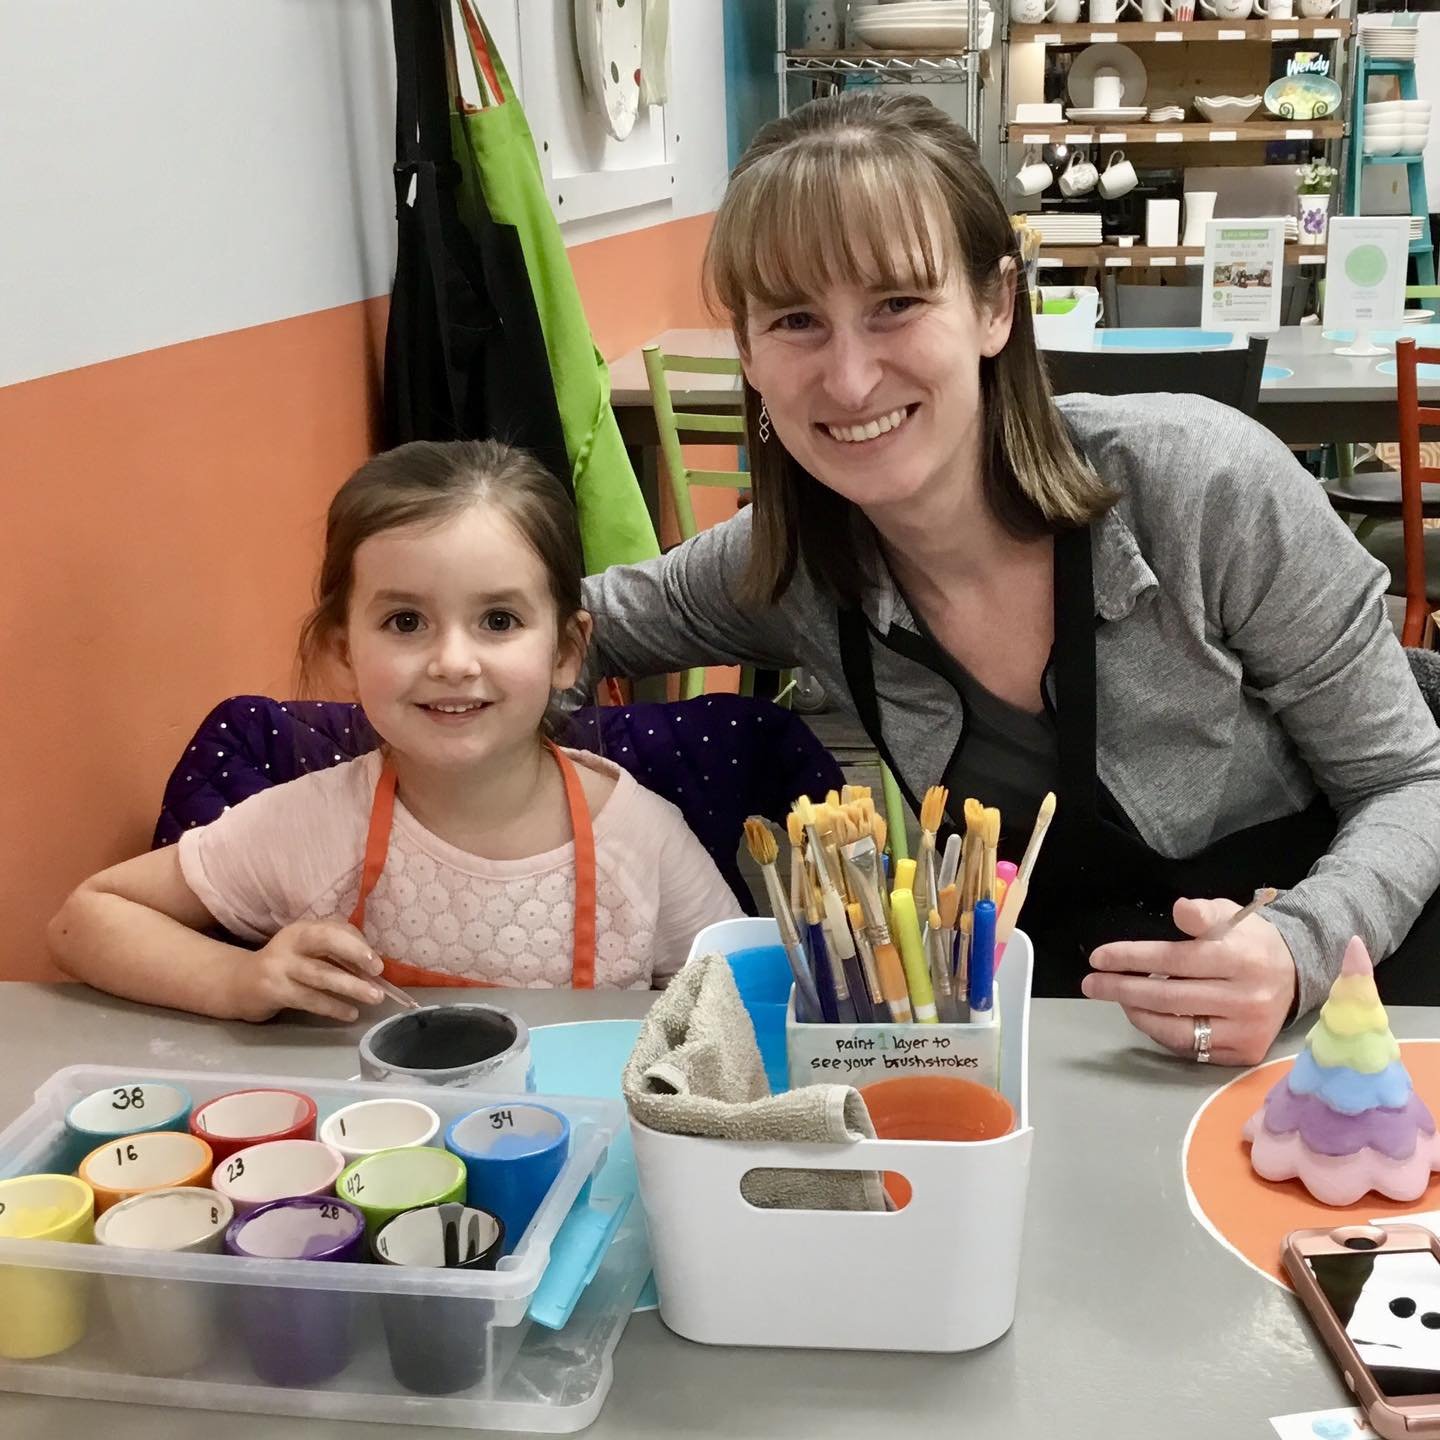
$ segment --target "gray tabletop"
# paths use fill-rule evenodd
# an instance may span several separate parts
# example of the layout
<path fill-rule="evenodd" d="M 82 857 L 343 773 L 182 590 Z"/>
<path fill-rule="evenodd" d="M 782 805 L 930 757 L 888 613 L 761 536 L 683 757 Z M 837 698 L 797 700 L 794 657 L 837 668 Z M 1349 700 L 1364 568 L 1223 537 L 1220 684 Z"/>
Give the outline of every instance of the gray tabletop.
<path fill-rule="evenodd" d="M 1293 371 L 1292 376 L 1263 381 L 1257 418 L 1281 438 L 1295 444 L 1394 439 L 1396 435 L 1396 380 L 1377 369 L 1382 360 L 1393 360 L 1393 348 L 1383 358 L 1347 358 L 1334 354 L 1341 342 L 1326 340 L 1319 325 L 1286 327 L 1270 334 L 1266 364 Z M 672 397 L 677 407 L 703 409 L 736 404 L 739 382 L 726 376 L 684 375 L 672 380 Z M 649 411 L 650 397 L 639 349 L 618 358 L 611 366 L 613 402 L 617 410 Z M 679 329 L 663 333 L 656 341 L 667 353 L 735 356 L 735 346 L 729 330 Z M 1440 327 L 1413 326 L 1418 343 L 1440 344 Z M 1420 387 L 1421 399 L 1440 400 L 1440 382 L 1423 382 Z"/>
<path fill-rule="evenodd" d="M 1188 1212 L 1180 1165 L 1181 1144 L 1194 1110 L 1231 1072 L 1208 1072 L 1158 1053 L 1132 1031 L 1115 1006 L 1048 999 L 1033 1006 L 1031 1107 L 1036 1132 L 1017 1319 L 1011 1333 L 983 1351 L 957 1356 L 731 1349 L 700 1346 L 669 1334 L 655 1313 L 634 1316 L 617 1350 L 614 1388 L 590 1435 L 602 1440 L 685 1435 L 827 1437 L 974 1435 L 1001 1440 L 1178 1436 L 1258 1437 L 1270 1434 L 1267 1417 L 1347 1403 L 1345 1394 L 1290 1296 L 1222 1249 Z M 225 1024 L 131 1005 L 76 987 L 0 984 L 0 1114 L 8 1122 L 52 1071 L 75 1062 L 133 1064 L 142 1056 L 159 1068 L 256 1070 L 280 1075 L 342 1078 L 354 1073 L 360 1025 L 346 1029 L 319 1023 Z M 0 1394 L 0 1434 L 7 1440 L 48 1440 L 89 1432 L 114 1440 L 176 1440 L 202 1433 L 210 1440 L 354 1440 L 358 1425 Z M 638 1016 L 650 1001 L 645 993 L 525 991 L 497 997 L 532 1023 Z M 1401 1038 L 1434 1035 L 1437 1022 L 1429 1009 L 1393 1009 L 1392 1026 Z M 377 1425 L 374 1434 L 442 1434 Z M 1294 1051 L 1299 1038 L 1291 1035 L 1275 1053 Z"/>

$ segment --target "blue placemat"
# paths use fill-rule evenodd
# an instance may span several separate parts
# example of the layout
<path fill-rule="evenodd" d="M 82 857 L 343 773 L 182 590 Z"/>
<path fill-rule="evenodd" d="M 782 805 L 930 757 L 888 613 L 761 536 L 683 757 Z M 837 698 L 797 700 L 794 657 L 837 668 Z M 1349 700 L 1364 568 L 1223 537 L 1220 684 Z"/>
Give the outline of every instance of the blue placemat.
<path fill-rule="evenodd" d="M 1422 365 L 1416 367 L 1418 380 L 1431 383 L 1440 382 L 1440 365 Z M 1376 369 L 1378 373 L 1393 377 L 1397 375 L 1397 362 L 1392 359 L 1378 362 Z"/>
<path fill-rule="evenodd" d="M 1266 364 L 1262 369 L 1262 382 L 1275 382 L 1287 380 L 1293 377 L 1294 371 L 1283 366 Z"/>
<path fill-rule="evenodd" d="M 621 1019 L 554 1024 L 529 1029 L 537 1092 L 591 1098 L 621 1098 L 621 1075 L 640 1031 L 642 1021 Z M 600 1197 L 635 1193 L 636 1181 L 632 1139 L 627 1125 L 616 1135 L 606 1164 L 595 1181 L 594 1193 Z M 652 1274 L 636 1301 L 636 1310 L 655 1309 L 658 1303 Z"/>
<path fill-rule="evenodd" d="M 1103 347 L 1173 351 L 1230 348 L 1236 339 L 1232 332 L 1183 327 L 1097 329 L 1095 336 L 1096 344 Z"/>

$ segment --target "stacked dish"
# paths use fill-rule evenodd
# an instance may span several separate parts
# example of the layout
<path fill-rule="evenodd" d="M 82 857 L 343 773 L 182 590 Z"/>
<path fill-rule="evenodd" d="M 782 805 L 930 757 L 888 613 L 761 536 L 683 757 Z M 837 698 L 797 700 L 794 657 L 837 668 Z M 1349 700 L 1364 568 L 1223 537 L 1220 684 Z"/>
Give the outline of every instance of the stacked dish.
<path fill-rule="evenodd" d="M 1043 245 L 1092 245 L 1100 243 L 1102 236 L 1102 221 L 1099 213 L 1078 213 L 1043 212 L 1027 216 L 1027 222 L 1041 233 Z"/>
<path fill-rule="evenodd" d="M 1183 106 L 1172 104 L 1151 109 L 1146 117 L 1149 122 L 1156 123 L 1179 122 L 1184 120 L 1186 111 Z"/>
<path fill-rule="evenodd" d="M 858 6 L 850 11 L 849 33 L 857 41 L 876 49 L 937 49 L 952 53 L 963 52 L 969 42 L 969 0 L 902 0 L 901 3 L 881 3 Z M 993 31 L 993 15 L 990 0 L 978 0 L 976 17 L 977 43 L 980 49 L 988 48 Z"/>
<path fill-rule="evenodd" d="M 1383 102 L 1367 103 L 1364 107 L 1362 127 L 1363 149 L 1366 156 L 1417 155 L 1424 150 L 1428 137 L 1431 115 L 1431 102 L 1418 100 L 1397 100 Z"/>
<path fill-rule="evenodd" d="M 1418 26 L 1413 23 L 1404 27 L 1390 23 L 1398 17 L 1388 15 L 1371 15 L 1360 17 L 1359 43 L 1371 57 L 1402 60 L 1415 60 L 1418 41 Z"/>

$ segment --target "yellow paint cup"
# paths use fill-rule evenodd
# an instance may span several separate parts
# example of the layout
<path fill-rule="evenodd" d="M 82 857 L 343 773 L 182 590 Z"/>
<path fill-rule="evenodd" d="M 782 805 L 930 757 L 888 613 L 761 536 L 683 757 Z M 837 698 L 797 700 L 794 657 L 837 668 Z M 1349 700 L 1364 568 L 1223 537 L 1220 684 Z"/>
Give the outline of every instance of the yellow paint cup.
<path fill-rule="evenodd" d="M 76 1344 L 84 1336 L 92 1277 L 81 1272 L 19 1265 L 0 1266 L 0 1358 L 27 1360 L 58 1354 Z M 0 1240 L 21 1239 L 93 1243 L 94 1195 L 89 1185 L 72 1176 L 41 1174 L 0 1181 Z"/>

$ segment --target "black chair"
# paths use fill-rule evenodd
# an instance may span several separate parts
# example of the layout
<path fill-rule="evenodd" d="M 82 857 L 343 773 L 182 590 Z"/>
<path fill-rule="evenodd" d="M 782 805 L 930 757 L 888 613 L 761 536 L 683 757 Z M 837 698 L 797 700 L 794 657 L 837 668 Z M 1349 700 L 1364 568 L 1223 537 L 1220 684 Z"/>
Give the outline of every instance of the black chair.
<path fill-rule="evenodd" d="M 1053 391 L 1057 395 L 1080 392 L 1107 395 L 1163 393 L 1185 393 L 1205 396 L 1252 416 L 1256 413 L 1267 344 L 1265 337 L 1251 337 L 1246 350 L 1182 351 L 1135 351 L 1109 350 L 1077 351 L 1047 350 L 1042 353 Z"/>

